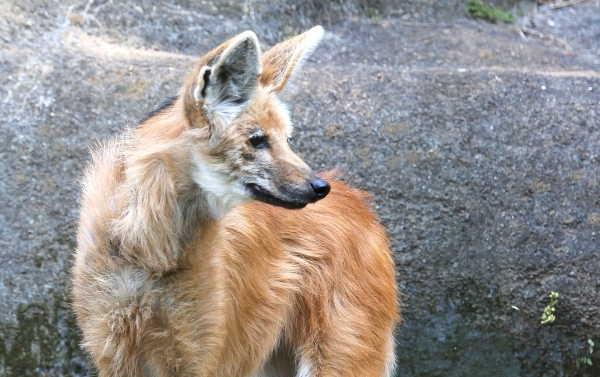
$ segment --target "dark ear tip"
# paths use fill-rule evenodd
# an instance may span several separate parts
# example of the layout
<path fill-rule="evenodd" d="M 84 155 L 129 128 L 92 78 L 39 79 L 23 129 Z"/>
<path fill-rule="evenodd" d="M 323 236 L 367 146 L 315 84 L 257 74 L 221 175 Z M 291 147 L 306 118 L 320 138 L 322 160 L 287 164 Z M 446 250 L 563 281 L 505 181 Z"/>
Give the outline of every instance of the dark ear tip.
<path fill-rule="evenodd" d="M 210 79 L 211 69 L 209 68 L 207 68 L 204 73 L 203 75 L 203 79 L 204 85 L 201 91 L 201 95 L 202 97 L 206 97 L 206 89 L 209 84 Z"/>

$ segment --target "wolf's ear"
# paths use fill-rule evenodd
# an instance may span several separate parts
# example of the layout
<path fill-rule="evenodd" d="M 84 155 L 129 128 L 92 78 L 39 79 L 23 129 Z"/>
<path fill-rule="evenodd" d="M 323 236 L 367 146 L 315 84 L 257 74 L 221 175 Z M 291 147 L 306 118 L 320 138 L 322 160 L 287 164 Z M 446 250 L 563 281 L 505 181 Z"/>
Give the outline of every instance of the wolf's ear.
<path fill-rule="evenodd" d="M 322 26 L 317 26 L 302 34 L 276 45 L 262 56 L 263 70 L 260 81 L 263 86 L 270 86 L 273 92 L 277 93 L 281 92 L 294 72 L 298 71 L 306 59 L 314 50 L 322 39 L 324 32 Z"/>
<path fill-rule="evenodd" d="M 196 104 L 203 103 L 205 113 L 215 121 L 229 123 L 245 106 L 252 97 L 258 85 L 258 80 L 262 70 L 260 57 L 261 52 L 257 36 L 251 31 L 246 31 L 229 40 L 211 53 L 206 64 L 200 68 L 196 81 L 196 85 L 193 94 Z"/>

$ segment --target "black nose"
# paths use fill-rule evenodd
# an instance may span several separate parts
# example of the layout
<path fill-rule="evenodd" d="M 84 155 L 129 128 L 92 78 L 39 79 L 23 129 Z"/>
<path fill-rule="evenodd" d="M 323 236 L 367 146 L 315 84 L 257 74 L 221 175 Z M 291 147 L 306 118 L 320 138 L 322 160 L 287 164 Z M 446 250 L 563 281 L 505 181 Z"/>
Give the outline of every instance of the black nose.
<path fill-rule="evenodd" d="M 323 199 L 329 193 L 331 188 L 329 184 L 325 181 L 319 178 L 316 178 L 312 180 L 311 179 L 310 184 L 314 193 L 314 199 L 316 200 Z"/>

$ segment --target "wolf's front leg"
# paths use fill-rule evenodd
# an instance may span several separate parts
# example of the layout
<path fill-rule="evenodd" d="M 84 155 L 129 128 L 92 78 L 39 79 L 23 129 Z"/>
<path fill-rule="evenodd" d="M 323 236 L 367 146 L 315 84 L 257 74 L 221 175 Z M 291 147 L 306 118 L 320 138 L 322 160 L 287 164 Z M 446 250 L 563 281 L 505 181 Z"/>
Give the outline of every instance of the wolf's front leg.
<path fill-rule="evenodd" d="M 385 309 L 385 303 L 367 299 L 365 295 L 361 301 L 356 294 L 347 295 L 337 291 L 322 295 L 305 295 L 299 299 L 300 309 L 294 336 L 295 340 L 297 377 L 390 377 L 394 374 L 395 361 L 394 332 L 396 320 L 395 311 Z M 372 305 L 367 305 L 368 300 Z"/>

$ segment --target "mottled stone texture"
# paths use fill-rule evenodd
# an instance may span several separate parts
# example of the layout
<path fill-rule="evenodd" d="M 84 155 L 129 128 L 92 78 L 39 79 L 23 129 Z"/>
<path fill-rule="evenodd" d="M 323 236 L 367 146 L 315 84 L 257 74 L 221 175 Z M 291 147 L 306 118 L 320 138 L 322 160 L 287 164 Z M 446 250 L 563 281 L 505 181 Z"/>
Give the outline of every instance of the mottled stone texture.
<path fill-rule="evenodd" d="M 522 3 L 520 24 L 539 35 L 521 37 L 514 25 L 493 25 L 464 19 L 461 1 L 247 1 L 126 1 L 75 1 L 72 5 L 56 0 L 5 1 L 0 6 L 0 272 L 0 376 L 92 375 L 85 354 L 77 348 L 80 337 L 69 304 L 69 272 L 77 214 L 78 180 L 88 157 L 87 147 L 140 118 L 174 91 L 196 58 L 233 34 L 249 28 L 255 30 L 266 47 L 321 22 L 329 32 L 297 82 L 297 94 L 290 103 L 297 129 L 296 148 L 316 169 L 339 168 L 350 182 L 372 193 L 396 254 L 399 282 L 403 287 L 405 323 L 398 335 L 399 376 L 596 376 L 600 373 L 600 5 L 597 0 L 555 11 L 544 5 L 532 16 L 530 3 Z M 540 325 L 541 315 L 551 290 L 560 293 L 554 324 Z M 578 367 L 577 359 L 587 355 L 587 338 L 599 344 L 591 359 L 594 365 Z"/>

